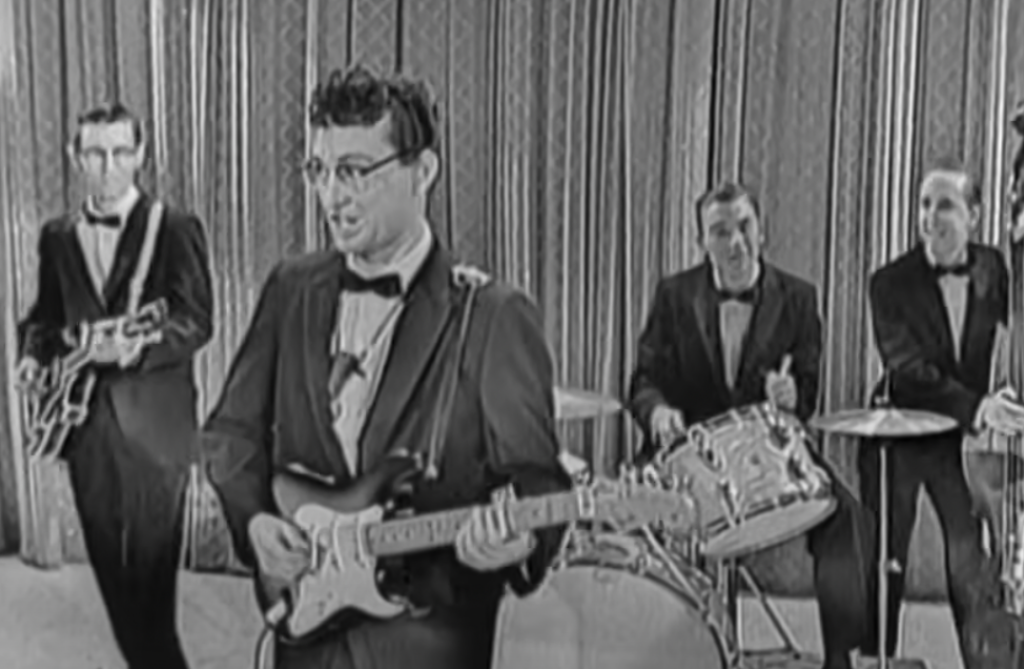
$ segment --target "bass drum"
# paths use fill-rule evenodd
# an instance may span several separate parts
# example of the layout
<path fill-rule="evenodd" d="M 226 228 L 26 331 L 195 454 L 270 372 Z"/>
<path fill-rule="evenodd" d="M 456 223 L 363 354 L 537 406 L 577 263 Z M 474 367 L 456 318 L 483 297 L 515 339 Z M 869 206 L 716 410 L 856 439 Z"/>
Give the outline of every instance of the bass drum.
<path fill-rule="evenodd" d="M 737 666 L 739 656 L 731 623 L 709 577 L 689 566 L 673 562 L 681 582 L 659 558 L 649 552 L 643 539 L 618 535 L 583 536 L 561 566 L 553 570 L 546 584 L 524 599 L 509 595 L 503 601 L 498 613 L 492 669 L 679 669 L 730 669 Z"/>

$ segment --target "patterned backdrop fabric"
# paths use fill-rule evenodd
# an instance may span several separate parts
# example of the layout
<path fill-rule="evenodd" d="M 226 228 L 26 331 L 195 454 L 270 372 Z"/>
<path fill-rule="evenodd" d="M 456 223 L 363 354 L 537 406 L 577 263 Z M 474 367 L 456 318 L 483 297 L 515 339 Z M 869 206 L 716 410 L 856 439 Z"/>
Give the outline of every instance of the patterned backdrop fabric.
<path fill-rule="evenodd" d="M 1005 36 L 1024 34 L 1024 10 L 1009 0 L 545 0 L 0 0 L 0 264 L 5 298 L 0 316 L 5 373 L 14 367 L 14 325 L 35 294 L 35 242 L 42 222 L 76 205 L 80 197 L 64 148 L 78 110 L 117 97 L 146 118 L 151 151 L 142 183 L 172 204 L 198 212 L 208 228 L 216 288 L 217 334 L 200 358 L 201 414 L 214 399 L 246 326 L 262 281 L 277 260 L 325 245 L 325 230 L 300 170 L 309 142 L 304 116 L 311 87 L 331 69 L 357 62 L 430 79 L 443 114 L 443 175 L 430 203 L 430 219 L 457 255 L 530 292 L 541 306 L 560 384 L 622 396 L 657 279 L 700 261 L 691 204 L 713 179 L 739 178 L 760 193 L 768 227 L 767 257 L 820 285 L 827 332 L 822 411 L 861 406 L 877 371 L 865 309 L 868 272 L 913 244 L 913 184 L 925 160 L 956 153 L 983 177 L 991 205 L 983 237 L 996 241 L 1009 142 L 1005 116 L 1024 88 L 1024 47 Z M 28 465 L 20 455 L 19 401 L 7 382 L 0 385 L 0 544 L 45 567 L 85 557 L 63 469 Z M 622 416 L 562 427 L 565 444 L 601 471 L 610 472 L 637 447 L 637 432 Z M 806 593 L 811 569 L 800 539 L 756 557 L 754 567 L 770 590 Z M 937 525 L 930 516 L 919 533 L 910 580 L 914 594 L 942 594 Z M 223 566 L 226 542 L 210 498 L 204 498 L 200 568 Z M 822 447 L 847 481 L 856 484 L 853 443 L 829 438 Z"/>

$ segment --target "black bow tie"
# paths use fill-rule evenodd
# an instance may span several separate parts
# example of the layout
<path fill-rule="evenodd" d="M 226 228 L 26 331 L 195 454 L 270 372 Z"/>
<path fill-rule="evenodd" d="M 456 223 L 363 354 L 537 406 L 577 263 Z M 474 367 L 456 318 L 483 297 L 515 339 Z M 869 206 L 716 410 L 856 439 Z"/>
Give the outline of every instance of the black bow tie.
<path fill-rule="evenodd" d="M 740 291 L 733 291 L 722 288 L 717 288 L 716 292 L 721 302 L 728 301 L 736 301 L 748 304 L 752 304 L 756 301 L 757 295 L 757 287 L 756 286 Z"/>
<path fill-rule="evenodd" d="M 935 275 L 940 278 L 947 275 L 958 276 L 969 276 L 971 266 L 969 262 L 966 262 L 961 264 L 952 266 L 933 266 L 932 270 Z"/>
<path fill-rule="evenodd" d="M 98 216 L 86 208 L 84 212 L 86 222 L 91 225 L 112 228 L 119 228 L 121 224 L 120 216 L 115 215 L 103 216 Z"/>
<path fill-rule="evenodd" d="M 373 292 L 385 298 L 392 298 L 402 295 L 402 284 L 399 274 L 388 274 L 373 278 L 362 277 L 346 267 L 343 275 L 342 290 L 349 292 Z"/>

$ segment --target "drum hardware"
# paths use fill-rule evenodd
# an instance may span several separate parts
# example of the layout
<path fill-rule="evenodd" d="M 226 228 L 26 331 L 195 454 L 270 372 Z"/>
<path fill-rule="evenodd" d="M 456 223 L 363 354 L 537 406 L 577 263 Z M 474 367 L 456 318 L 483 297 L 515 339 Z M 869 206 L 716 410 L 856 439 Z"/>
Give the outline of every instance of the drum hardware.
<path fill-rule="evenodd" d="M 956 422 L 950 418 L 928 412 L 895 408 L 889 405 L 888 388 L 885 388 L 885 394 L 879 401 L 879 407 L 866 410 L 850 410 L 820 417 L 811 421 L 811 425 L 823 431 L 851 436 L 879 438 L 879 479 L 878 568 L 878 593 L 879 627 L 878 669 L 886 669 L 891 665 L 887 653 L 888 586 L 889 575 L 897 566 L 889 559 L 888 550 L 890 514 L 889 509 L 890 483 L 888 469 L 889 448 L 898 444 L 897 438 L 943 433 L 956 428 Z"/>

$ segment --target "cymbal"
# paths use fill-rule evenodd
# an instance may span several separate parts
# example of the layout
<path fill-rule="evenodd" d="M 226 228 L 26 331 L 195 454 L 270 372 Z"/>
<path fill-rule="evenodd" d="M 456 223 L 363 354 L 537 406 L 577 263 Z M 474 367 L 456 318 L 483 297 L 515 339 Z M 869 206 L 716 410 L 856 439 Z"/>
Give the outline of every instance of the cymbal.
<path fill-rule="evenodd" d="M 554 391 L 555 407 L 555 417 L 559 420 L 587 419 L 615 413 L 621 410 L 621 404 L 612 398 L 591 392 L 582 390 L 556 387 Z"/>
<path fill-rule="evenodd" d="M 810 425 L 823 431 L 854 436 L 875 437 L 901 437 L 918 436 L 943 433 L 956 427 L 956 421 L 946 416 L 924 411 L 891 407 L 887 408 L 847 410 L 811 419 Z"/>

